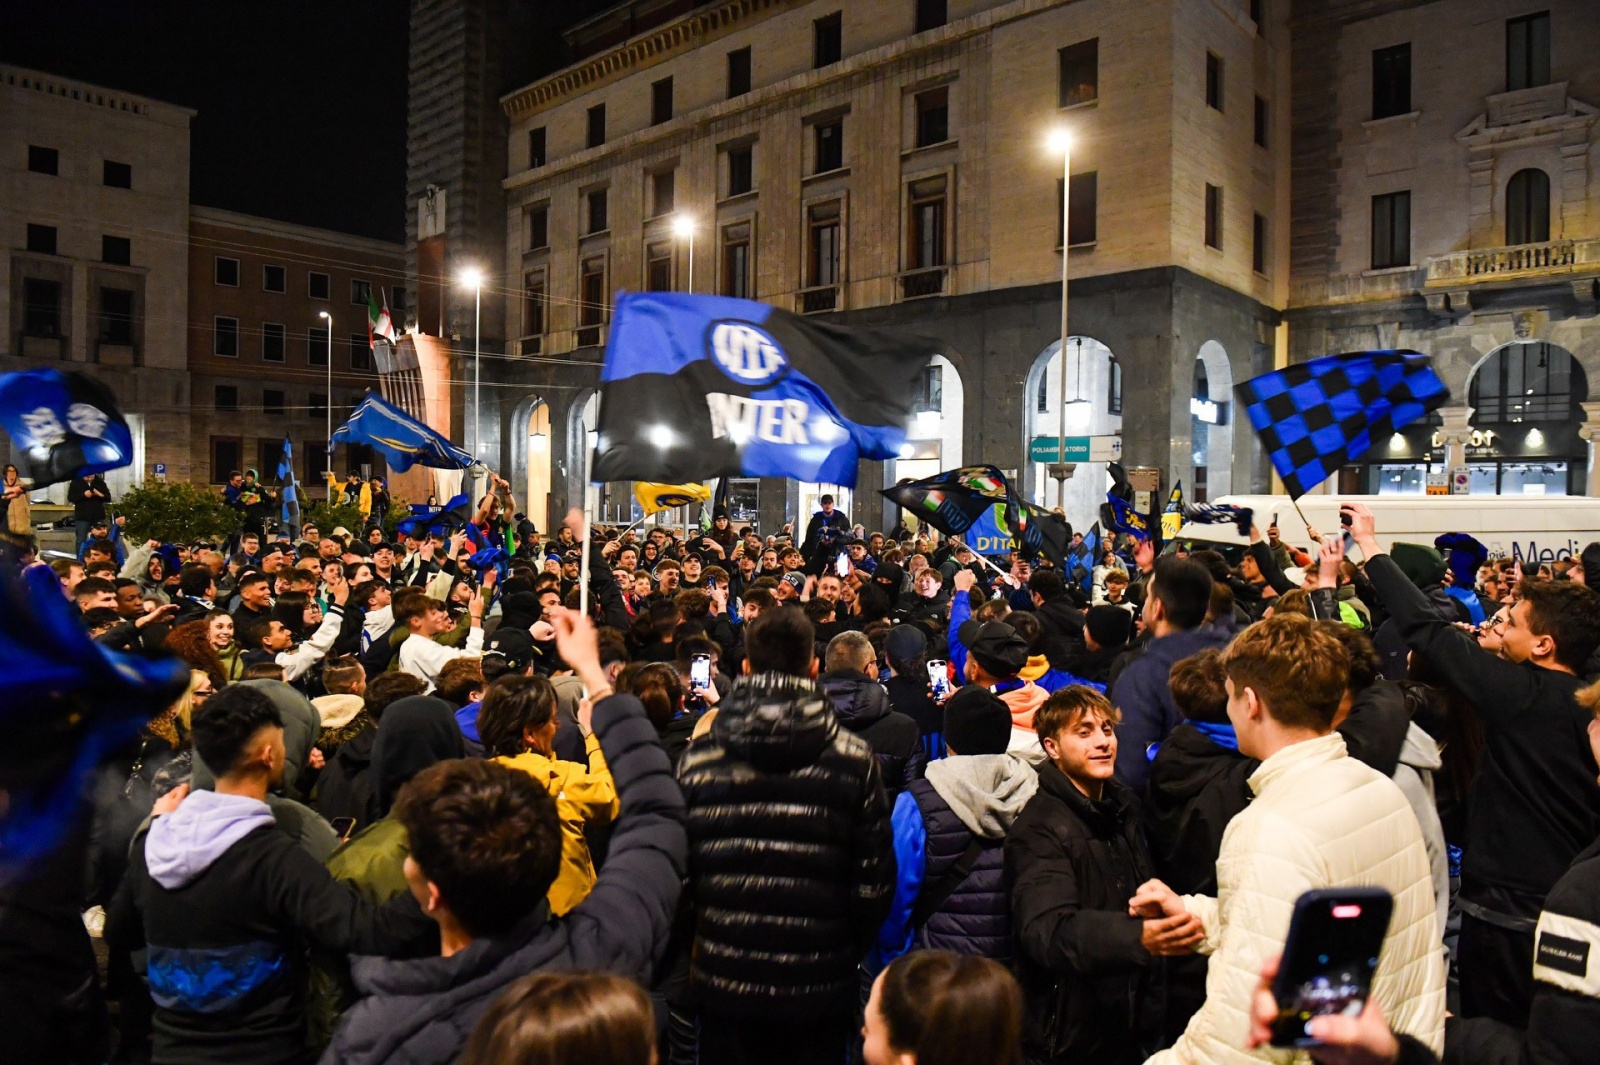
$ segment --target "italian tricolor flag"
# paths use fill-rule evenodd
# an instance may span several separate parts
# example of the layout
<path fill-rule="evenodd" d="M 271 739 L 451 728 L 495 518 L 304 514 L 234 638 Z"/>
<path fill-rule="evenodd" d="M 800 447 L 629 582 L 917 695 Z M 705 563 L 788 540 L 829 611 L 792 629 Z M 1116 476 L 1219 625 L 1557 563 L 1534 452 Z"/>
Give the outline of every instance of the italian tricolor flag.
<path fill-rule="evenodd" d="M 381 306 L 376 295 L 369 289 L 368 309 L 369 347 L 375 348 L 377 338 L 384 338 L 391 344 L 396 343 L 397 336 L 385 298 Z"/>

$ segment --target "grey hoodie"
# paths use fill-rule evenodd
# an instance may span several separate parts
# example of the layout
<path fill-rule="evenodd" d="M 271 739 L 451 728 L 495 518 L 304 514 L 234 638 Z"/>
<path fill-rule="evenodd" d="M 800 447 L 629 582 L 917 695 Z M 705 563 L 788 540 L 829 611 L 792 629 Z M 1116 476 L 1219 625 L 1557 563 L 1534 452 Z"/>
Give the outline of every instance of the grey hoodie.
<path fill-rule="evenodd" d="M 237 842 L 258 828 L 275 825 L 275 821 L 266 803 L 248 797 L 220 794 L 213 791 L 196 791 L 187 796 L 174 813 L 154 818 L 145 843 L 145 862 L 151 878 L 166 890 L 178 890 L 196 879 Z"/>
<path fill-rule="evenodd" d="M 1002 839 L 1038 788 L 1038 775 L 1034 768 L 1019 755 L 1009 754 L 954 756 L 928 763 L 925 778 L 968 830 L 984 839 Z"/>
<path fill-rule="evenodd" d="M 1441 937 L 1444 933 L 1449 903 L 1449 880 L 1447 847 L 1436 805 L 1433 776 L 1443 765 L 1438 743 L 1414 721 L 1409 726 L 1399 757 L 1399 763 L 1392 778 L 1405 796 L 1417 818 L 1426 847 L 1439 917 Z"/>

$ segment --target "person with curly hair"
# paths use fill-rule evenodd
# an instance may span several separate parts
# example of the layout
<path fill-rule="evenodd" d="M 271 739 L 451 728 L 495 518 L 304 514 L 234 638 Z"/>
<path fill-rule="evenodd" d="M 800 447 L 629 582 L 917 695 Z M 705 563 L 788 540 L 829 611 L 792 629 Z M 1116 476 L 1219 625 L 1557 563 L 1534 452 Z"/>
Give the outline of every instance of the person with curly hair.
<path fill-rule="evenodd" d="M 175 626 L 168 634 L 162 646 L 169 652 L 181 658 L 194 669 L 200 670 L 208 675 L 214 687 L 221 688 L 230 682 L 230 671 L 212 644 L 210 632 L 211 619 L 198 619 Z M 235 657 L 235 666 L 243 670 Z"/>

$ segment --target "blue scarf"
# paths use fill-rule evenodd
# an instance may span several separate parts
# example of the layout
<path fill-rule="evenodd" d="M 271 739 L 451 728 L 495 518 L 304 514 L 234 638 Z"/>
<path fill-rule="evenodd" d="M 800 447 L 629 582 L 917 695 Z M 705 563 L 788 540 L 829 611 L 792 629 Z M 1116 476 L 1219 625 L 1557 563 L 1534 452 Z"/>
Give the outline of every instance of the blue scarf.
<path fill-rule="evenodd" d="M 1234 751 L 1238 751 L 1238 743 L 1234 727 L 1230 724 L 1218 724 L 1196 721 L 1188 722 L 1198 731 L 1218 746 Z"/>

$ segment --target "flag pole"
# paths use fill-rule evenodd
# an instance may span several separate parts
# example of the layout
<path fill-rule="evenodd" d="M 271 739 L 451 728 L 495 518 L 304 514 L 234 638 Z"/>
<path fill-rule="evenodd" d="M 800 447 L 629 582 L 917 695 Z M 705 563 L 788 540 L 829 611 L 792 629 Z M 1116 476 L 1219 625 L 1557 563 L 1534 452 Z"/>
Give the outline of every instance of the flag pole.
<path fill-rule="evenodd" d="M 588 509 L 588 491 L 592 452 L 585 432 L 584 440 L 583 477 L 580 490 L 583 494 L 581 511 L 584 519 L 582 533 L 583 538 L 581 546 L 580 612 L 584 617 L 588 616 L 590 580 L 590 566 L 592 547 L 591 518 Z"/>
<path fill-rule="evenodd" d="M 1298 515 L 1309 533 L 1313 528 L 1299 506 L 1297 498 L 1291 497 L 1291 502 Z"/>

